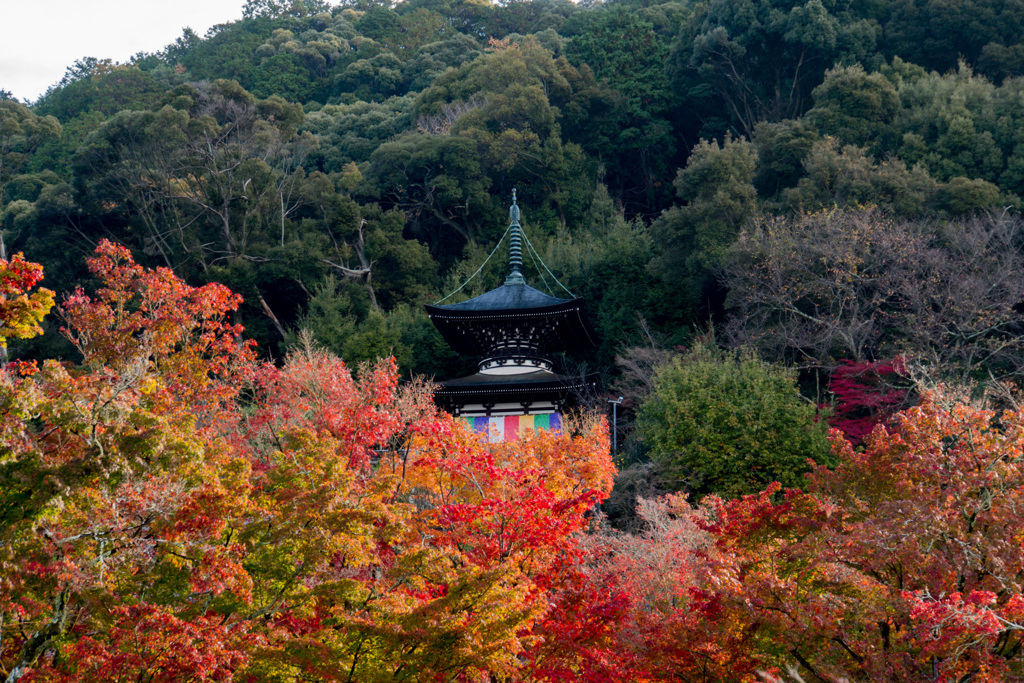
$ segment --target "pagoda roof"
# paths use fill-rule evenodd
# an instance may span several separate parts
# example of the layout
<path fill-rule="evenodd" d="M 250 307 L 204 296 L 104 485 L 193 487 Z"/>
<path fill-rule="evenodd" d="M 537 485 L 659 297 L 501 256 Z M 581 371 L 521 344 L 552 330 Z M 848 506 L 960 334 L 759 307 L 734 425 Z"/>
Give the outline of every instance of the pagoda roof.
<path fill-rule="evenodd" d="M 525 284 L 505 284 L 474 298 L 456 304 L 427 306 L 427 310 L 470 312 L 497 312 L 506 313 L 517 310 L 544 308 L 556 306 L 580 300 L 576 299 L 564 299 L 550 296 L 524 283 Z"/>
<path fill-rule="evenodd" d="M 549 395 L 560 394 L 587 384 L 587 379 L 559 375 L 543 368 L 533 372 L 511 375 L 479 373 L 456 379 L 439 382 L 436 394 L 440 397 L 458 397 L 478 399 L 486 397 L 504 396 L 510 399 L 530 397 L 535 397 L 540 394 Z"/>
<path fill-rule="evenodd" d="M 463 355 L 485 355 L 494 352 L 506 338 L 514 338 L 542 354 L 596 347 L 594 335 L 582 314 L 583 299 L 559 299 L 550 297 L 527 285 L 504 285 L 474 299 L 449 306 L 426 306 L 427 313 L 438 330 L 453 349 Z"/>

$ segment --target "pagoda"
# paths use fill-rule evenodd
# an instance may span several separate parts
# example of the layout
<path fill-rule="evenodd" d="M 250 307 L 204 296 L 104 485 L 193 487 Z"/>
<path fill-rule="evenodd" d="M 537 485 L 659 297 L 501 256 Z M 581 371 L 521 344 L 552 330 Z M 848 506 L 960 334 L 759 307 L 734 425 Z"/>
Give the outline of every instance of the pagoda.
<path fill-rule="evenodd" d="M 510 217 L 509 274 L 502 285 L 479 296 L 457 304 L 425 306 L 429 317 L 450 346 L 460 354 L 480 357 L 477 373 L 468 376 L 439 382 L 434 398 L 445 410 L 467 421 L 474 431 L 487 433 L 491 441 L 516 441 L 521 433 L 537 429 L 560 430 L 562 413 L 592 381 L 587 378 L 569 377 L 556 373 L 551 358 L 556 353 L 577 351 L 595 346 L 595 336 L 583 316 L 581 298 L 556 298 L 527 285 L 521 271 L 523 235 L 514 189 Z"/>

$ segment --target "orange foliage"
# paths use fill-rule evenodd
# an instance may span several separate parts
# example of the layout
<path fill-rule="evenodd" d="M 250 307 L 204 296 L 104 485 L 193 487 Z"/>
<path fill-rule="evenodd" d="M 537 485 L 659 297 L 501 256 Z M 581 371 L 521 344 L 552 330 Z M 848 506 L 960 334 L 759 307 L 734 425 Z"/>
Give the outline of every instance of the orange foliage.
<path fill-rule="evenodd" d="M 226 320 L 239 299 L 220 286 L 188 287 L 166 269 L 144 270 L 122 248 L 104 242 L 88 265 L 103 284 L 94 298 L 78 291 L 62 307 L 67 333 L 86 361 L 78 367 L 49 362 L 33 375 L 0 371 L 0 437 L 6 450 L 0 465 L 0 615 L 19 626 L 0 639 L 0 673 L 24 680 L 71 681 L 162 680 L 485 680 L 518 678 L 557 606 L 564 569 L 579 559 L 578 535 L 595 503 L 609 491 L 613 471 L 604 423 L 591 423 L 576 437 L 545 434 L 493 450 L 437 410 L 426 385 L 399 383 L 394 361 L 382 361 L 353 373 L 338 358 L 309 347 L 291 354 L 283 368 L 256 365 L 239 327 Z"/>
<path fill-rule="evenodd" d="M 29 293 L 42 279 L 42 267 L 38 264 L 25 261 L 21 253 L 17 253 L 8 261 L 0 259 L 0 346 L 6 347 L 6 340 L 12 338 L 28 338 L 43 333 L 39 324 L 52 307 L 54 302 L 53 292 L 43 287 Z"/>

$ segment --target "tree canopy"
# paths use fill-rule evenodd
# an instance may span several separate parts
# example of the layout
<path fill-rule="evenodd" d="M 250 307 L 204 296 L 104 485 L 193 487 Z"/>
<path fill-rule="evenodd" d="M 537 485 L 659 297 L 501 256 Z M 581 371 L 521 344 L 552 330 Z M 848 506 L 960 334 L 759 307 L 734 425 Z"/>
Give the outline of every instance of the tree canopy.
<path fill-rule="evenodd" d="M 80 264 L 103 237 L 124 243 L 141 264 L 168 267 L 194 286 L 218 281 L 244 295 L 236 317 L 269 353 L 282 360 L 305 326 L 352 361 L 370 356 L 369 349 L 396 349 L 404 373 L 435 373 L 455 362 L 433 360 L 414 348 L 442 348 L 420 310 L 472 273 L 503 230 L 504 208 L 515 186 L 534 242 L 587 297 L 602 342 L 586 363 L 612 372 L 620 346 L 641 341 L 636 314 L 669 343 L 686 343 L 696 326 L 729 322 L 724 256 L 754 217 L 872 206 L 904 220 L 939 221 L 1016 206 L 1024 189 L 1021 157 L 1014 10 L 979 2 L 947 12 L 934 3 L 752 2 L 745 0 L 579 4 L 541 0 L 498 4 L 409 0 L 401 3 L 247 2 L 241 19 L 219 25 L 202 37 L 188 30 L 174 43 L 121 64 L 97 57 L 80 58 L 36 104 L 0 100 L 0 226 L 6 245 L 43 264 L 59 297 L 89 279 Z M 641 236 L 626 258 L 614 240 L 594 232 L 610 211 Z M 19 343 L 14 353 L 39 359 L 69 350 L 50 332 L 40 341 Z M 603 296 L 615 282 L 643 282 L 643 296 Z M 487 273 L 480 283 L 495 283 L 500 274 Z"/>

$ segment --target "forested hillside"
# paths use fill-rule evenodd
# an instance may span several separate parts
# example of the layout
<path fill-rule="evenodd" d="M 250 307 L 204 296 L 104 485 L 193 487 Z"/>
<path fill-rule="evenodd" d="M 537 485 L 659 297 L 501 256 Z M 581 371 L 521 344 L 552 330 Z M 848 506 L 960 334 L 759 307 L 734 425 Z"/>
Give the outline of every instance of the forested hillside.
<path fill-rule="evenodd" d="M 855 343 L 778 331 L 786 315 L 766 306 L 744 263 L 772 257 L 736 240 L 754 216 L 877 209 L 877 215 L 845 217 L 893 240 L 908 231 L 940 261 L 957 238 L 940 221 L 1014 212 L 1024 191 L 1024 141 L 1021 137 L 1024 6 L 1018 3 L 842 0 L 569 3 L 550 0 L 496 4 L 428 0 L 388 3 L 249 0 L 240 19 L 121 64 L 82 58 L 35 104 L 1 101 L 0 221 L 6 248 L 45 265 L 48 286 L 61 294 L 88 282 L 83 259 L 103 237 L 128 246 L 143 264 L 167 266 L 190 283 L 222 282 L 245 299 L 236 317 L 265 352 L 281 358 L 302 328 L 349 361 L 395 353 L 403 372 L 448 375 L 462 368 L 429 325 L 420 305 L 450 292 L 479 266 L 503 231 L 511 188 L 518 188 L 527 228 L 542 256 L 568 288 L 586 299 L 603 344 L 587 364 L 607 372 L 620 348 L 645 342 L 637 312 L 663 345 L 687 342 L 695 326 L 732 325 L 741 340 L 758 340 L 769 359 L 827 366 L 946 345 L 944 339 L 919 339 L 881 321 Z M 1016 223 L 978 237 L 970 248 L 1006 260 L 999 238 L 1019 245 Z M 49 333 L 39 343 L 11 349 L 17 356 L 46 357 L 73 352 Z M 465 295 L 494 285 L 501 266 L 490 267 Z M 873 252 L 858 256 L 884 263 L 895 255 Z M 1005 293 L 998 316 L 1020 302 Z M 994 274 L 980 265 L 976 277 Z"/>

